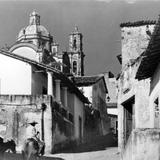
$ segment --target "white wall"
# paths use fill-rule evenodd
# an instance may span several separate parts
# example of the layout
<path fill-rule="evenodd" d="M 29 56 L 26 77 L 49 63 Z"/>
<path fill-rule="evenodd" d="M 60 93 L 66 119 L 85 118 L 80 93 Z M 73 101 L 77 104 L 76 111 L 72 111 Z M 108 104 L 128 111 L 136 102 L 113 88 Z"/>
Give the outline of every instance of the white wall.
<path fill-rule="evenodd" d="M 16 48 L 13 52 L 14 54 L 19 55 L 26 58 L 39 62 L 39 54 L 35 52 L 36 51 L 29 47 L 18 47 L 20 48 Z"/>
<path fill-rule="evenodd" d="M 88 98 L 91 103 L 92 103 L 92 86 L 88 86 L 84 87 L 79 87 L 79 89 L 83 91 L 85 97 L 86 96 Z"/>
<path fill-rule="evenodd" d="M 31 67 L 30 65 L 26 63 L 10 57 L 0 54 L 0 94 L 31 94 Z"/>
<path fill-rule="evenodd" d="M 108 108 L 107 111 L 108 114 L 118 115 L 118 111 L 117 108 Z"/>

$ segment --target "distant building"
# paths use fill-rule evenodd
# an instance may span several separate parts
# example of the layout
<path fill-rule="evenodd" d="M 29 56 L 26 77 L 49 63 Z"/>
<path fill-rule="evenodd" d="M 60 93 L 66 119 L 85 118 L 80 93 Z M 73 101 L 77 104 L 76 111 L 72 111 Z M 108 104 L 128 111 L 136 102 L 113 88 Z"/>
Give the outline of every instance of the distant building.
<path fill-rule="evenodd" d="M 110 130 L 116 135 L 118 135 L 118 119 L 117 115 L 118 117 L 117 102 L 117 82 L 116 77 L 114 77 L 113 73 L 109 71 L 109 72 L 104 73 L 105 80 L 108 92 L 106 96 L 106 103 L 108 116 L 110 120 Z"/>
<path fill-rule="evenodd" d="M 104 77 L 103 75 L 98 75 L 94 76 L 90 76 L 74 77 L 72 79 L 75 84 L 88 99 L 90 103 L 91 104 L 87 107 L 86 105 L 86 114 L 85 133 L 86 139 L 89 139 L 91 137 L 98 135 L 105 135 L 109 133 L 110 131 L 110 123 L 107 112 L 106 103 L 106 98 L 107 88 Z"/>

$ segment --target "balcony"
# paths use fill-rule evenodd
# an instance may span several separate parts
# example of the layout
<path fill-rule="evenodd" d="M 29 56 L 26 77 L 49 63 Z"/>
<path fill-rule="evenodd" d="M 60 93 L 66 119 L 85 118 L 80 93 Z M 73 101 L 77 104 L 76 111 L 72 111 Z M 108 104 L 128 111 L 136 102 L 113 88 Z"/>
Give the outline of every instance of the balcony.
<path fill-rule="evenodd" d="M 73 124 L 73 116 L 70 112 L 68 118 L 69 118 L 69 122 L 70 120 Z"/>
<path fill-rule="evenodd" d="M 66 118 L 68 117 L 67 114 L 67 110 L 63 108 L 61 108 L 60 111 L 61 115 Z"/>
<path fill-rule="evenodd" d="M 55 102 L 54 100 L 53 105 L 54 110 L 64 118 L 71 122 L 72 124 L 73 122 L 73 117 L 74 117 L 72 113 L 71 113 L 67 110 L 64 108 L 64 106 L 56 101 Z"/>

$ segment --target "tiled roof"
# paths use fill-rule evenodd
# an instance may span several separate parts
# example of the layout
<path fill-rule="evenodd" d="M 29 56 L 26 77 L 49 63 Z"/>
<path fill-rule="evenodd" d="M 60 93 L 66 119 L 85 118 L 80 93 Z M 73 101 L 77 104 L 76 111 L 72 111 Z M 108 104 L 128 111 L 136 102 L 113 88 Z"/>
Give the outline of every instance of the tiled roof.
<path fill-rule="evenodd" d="M 148 78 L 152 76 L 155 71 L 156 68 L 160 61 L 160 16 L 159 19 L 157 23 L 156 24 L 155 28 L 151 37 L 150 41 L 146 50 L 142 55 L 141 58 L 141 62 L 138 70 L 136 76 L 139 80 Z"/>
<path fill-rule="evenodd" d="M 156 24 L 156 21 L 152 20 L 154 21 L 148 21 L 150 20 L 146 21 L 142 20 L 144 21 L 131 22 L 121 23 L 120 26 L 121 28 L 126 27 L 136 27 L 144 25 L 149 25 Z"/>
<path fill-rule="evenodd" d="M 105 87 L 106 93 L 108 92 L 108 91 L 105 80 L 104 75 L 100 74 L 99 75 L 91 76 L 86 76 L 76 77 L 72 77 L 72 80 L 77 87 L 90 86 L 94 84 L 100 80 L 101 79 L 103 79 Z"/>
<path fill-rule="evenodd" d="M 72 78 L 73 82 L 78 86 L 89 86 L 94 84 L 102 78 L 104 76 L 98 76 L 100 75 L 96 76 L 89 76 L 75 77 Z"/>

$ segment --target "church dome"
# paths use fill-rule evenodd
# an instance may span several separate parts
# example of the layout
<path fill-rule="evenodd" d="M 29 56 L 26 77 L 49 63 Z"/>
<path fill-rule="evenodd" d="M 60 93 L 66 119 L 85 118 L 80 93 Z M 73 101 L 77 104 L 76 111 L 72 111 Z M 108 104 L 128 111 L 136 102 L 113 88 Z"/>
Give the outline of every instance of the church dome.
<path fill-rule="evenodd" d="M 40 37 L 50 37 L 50 35 L 46 28 L 44 26 L 40 25 L 40 16 L 37 12 L 33 11 L 30 15 L 29 24 L 27 27 L 21 29 L 18 35 L 18 41 L 21 41 L 23 39 L 30 39 Z"/>
<path fill-rule="evenodd" d="M 41 25 L 36 26 L 38 25 L 30 25 L 25 28 L 21 29 L 21 30 L 18 35 L 18 39 L 22 39 L 20 38 L 23 37 L 25 34 L 25 37 L 30 36 L 41 35 L 42 36 L 49 37 L 49 33 L 45 27 Z"/>

